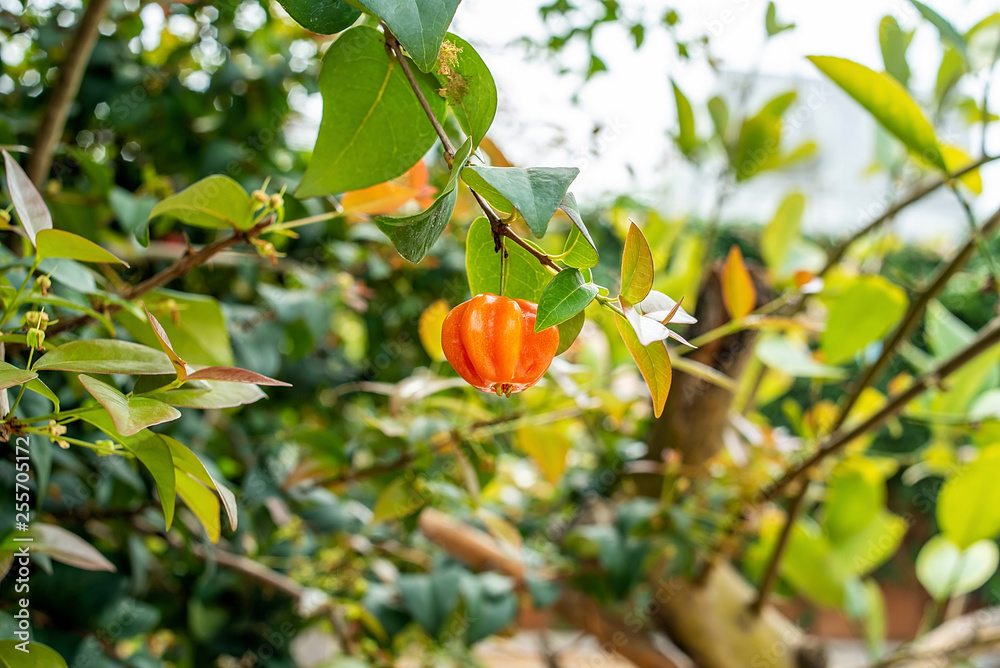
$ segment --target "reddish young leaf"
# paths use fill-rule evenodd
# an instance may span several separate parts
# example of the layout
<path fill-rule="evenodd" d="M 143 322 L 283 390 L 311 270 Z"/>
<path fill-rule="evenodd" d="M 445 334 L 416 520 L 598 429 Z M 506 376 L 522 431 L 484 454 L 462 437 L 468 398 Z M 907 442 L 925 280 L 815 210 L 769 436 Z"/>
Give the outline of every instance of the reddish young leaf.
<path fill-rule="evenodd" d="M 146 306 L 144 302 L 141 302 L 149 320 L 152 329 L 158 341 L 170 360 L 177 374 L 177 378 L 182 381 L 186 379 L 188 375 L 189 368 L 186 362 L 178 356 L 174 350 L 167 334 L 158 321 L 152 314 Z"/>
<path fill-rule="evenodd" d="M 722 275 L 722 294 L 724 303 L 732 318 L 740 319 L 750 314 L 755 308 L 757 296 L 753 281 L 747 268 L 742 254 L 738 246 L 732 245 L 724 265 Z"/>
<path fill-rule="evenodd" d="M 269 386 L 280 386 L 291 387 L 289 383 L 273 379 L 251 371 L 235 367 L 207 367 L 193 372 L 187 376 L 187 380 L 209 380 L 242 383 Z"/>
<path fill-rule="evenodd" d="M 15 210 L 33 246 L 38 232 L 53 227 L 51 215 L 41 195 L 29 178 L 17 162 L 7 151 L 2 150 L 9 194 Z"/>

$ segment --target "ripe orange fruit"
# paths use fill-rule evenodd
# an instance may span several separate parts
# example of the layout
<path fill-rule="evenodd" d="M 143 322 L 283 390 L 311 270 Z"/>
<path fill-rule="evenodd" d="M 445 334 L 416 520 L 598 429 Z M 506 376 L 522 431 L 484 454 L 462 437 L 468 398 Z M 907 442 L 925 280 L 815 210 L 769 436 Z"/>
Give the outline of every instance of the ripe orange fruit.
<path fill-rule="evenodd" d="M 461 377 L 479 390 L 507 395 L 524 390 L 538 382 L 547 370 L 558 348 L 559 336 L 556 326 L 534 333 L 537 304 L 524 300 L 483 293 L 453 308 L 444 321 L 442 331 L 442 345 L 446 358 Z"/>

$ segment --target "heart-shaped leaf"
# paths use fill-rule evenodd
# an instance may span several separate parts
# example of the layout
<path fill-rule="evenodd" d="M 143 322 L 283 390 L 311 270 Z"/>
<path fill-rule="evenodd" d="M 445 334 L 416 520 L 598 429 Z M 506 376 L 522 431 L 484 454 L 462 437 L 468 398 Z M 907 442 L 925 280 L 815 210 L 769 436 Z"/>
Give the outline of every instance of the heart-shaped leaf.
<path fill-rule="evenodd" d="M 436 63 L 441 45 L 461 0 L 443 0 L 403 2 L 396 0 L 358 0 L 362 5 L 384 21 L 412 59 L 423 72 L 430 72 Z"/>
<path fill-rule="evenodd" d="M 438 138 L 398 63 L 387 53 L 382 32 L 370 27 L 358 26 L 346 31 L 332 44 L 324 57 L 319 86 L 324 101 L 323 116 L 313 154 L 296 194 L 298 198 L 315 197 L 364 188 L 392 179 L 404 173 L 421 159 Z M 437 93 L 438 83 L 433 76 L 416 73 L 416 80 L 438 120 L 445 116 L 445 100 Z M 402 3 L 413 7 L 417 3 Z"/>
<path fill-rule="evenodd" d="M 552 326 L 558 325 L 571 318 L 584 309 L 595 299 L 599 291 L 599 287 L 586 281 L 579 269 L 569 268 L 562 271 L 551 280 L 539 300 L 534 332 L 539 332 Z"/>
<path fill-rule="evenodd" d="M 490 224 L 485 217 L 478 217 L 470 226 L 466 239 L 466 272 L 468 277 L 470 290 L 473 295 L 484 293 L 500 294 L 501 290 L 500 256 L 496 251 Z M 537 259 L 517 244 L 508 243 L 506 296 L 523 299 L 537 303 L 552 275 Z"/>
<path fill-rule="evenodd" d="M 457 152 L 451 174 L 441 193 L 428 209 L 413 216 L 397 218 L 380 216 L 374 220 L 378 228 L 390 238 L 400 255 L 411 262 L 416 263 L 421 261 L 441 234 L 451 218 L 457 199 L 457 185 L 462 168 L 468 159 L 472 149 L 471 140 L 467 140 Z"/>
<path fill-rule="evenodd" d="M 513 205 L 520 213 L 535 236 L 540 238 L 544 236 L 550 219 L 562 202 L 570 185 L 579 173 L 578 168 L 530 168 L 471 166 L 469 170 L 478 176 Z M 467 180 L 468 184 L 475 189 L 475 184 Z"/>
<path fill-rule="evenodd" d="M 350 27 L 362 13 L 342 0 L 278 0 L 282 6 L 294 20 L 309 31 L 320 34 L 329 35 L 338 33 Z"/>

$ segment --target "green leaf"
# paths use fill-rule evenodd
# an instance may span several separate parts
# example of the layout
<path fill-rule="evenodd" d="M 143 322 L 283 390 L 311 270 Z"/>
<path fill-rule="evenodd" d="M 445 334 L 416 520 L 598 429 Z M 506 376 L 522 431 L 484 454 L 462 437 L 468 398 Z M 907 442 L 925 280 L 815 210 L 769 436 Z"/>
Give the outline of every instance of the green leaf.
<path fill-rule="evenodd" d="M 866 525 L 848 536 L 840 538 L 840 542 L 832 546 L 838 561 L 846 572 L 853 576 L 862 576 L 875 570 L 891 557 L 898 549 L 908 529 L 906 520 L 881 508 Z"/>
<path fill-rule="evenodd" d="M 161 289 L 149 293 L 144 297 L 145 303 L 166 333 L 176 354 L 191 364 L 210 366 L 234 366 L 234 359 L 225 317 L 217 300 L 208 296 Z M 153 348 L 160 348 L 160 344 L 143 313 L 124 310 L 115 316 L 121 324 L 135 340 Z"/>
<path fill-rule="evenodd" d="M 437 140 L 437 136 L 397 62 L 386 51 L 382 33 L 372 27 L 358 26 L 345 32 L 332 44 L 324 57 L 319 85 L 324 101 L 323 116 L 313 154 L 296 194 L 298 198 L 314 197 L 369 187 L 401 175 L 420 160 Z M 445 112 L 445 101 L 437 92 L 437 81 L 431 76 L 417 73 L 416 78 L 436 117 L 441 121 Z"/>
<path fill-rule="evenodd" d="M 913 32 L 905 33 L 901 30 L 894 16 L 888 15 L 881 19 L 879 30 L 879 41 L 886 72 L 896 79 L 903 87 L 907 87 L 910 76 L 910 71 L 906 58 L 906 51 L 909 45 Z"/>
<path fill-rule="evenodd" d="M 462 573 L 459 579 L 459 586 L 462 598 L 465 603 L 465 615 L 469 621 L 464 633 L 465 644 L 471 645 L 500 631 L 510 624 L 517 614 L 518 602 L 514 592 L 511 578 L 494 573 L 487 572 L 480 575 L 474 575 L 470 573 Z"/>
<path fill-rule="evenodd" d="M 440 236 L 450 220 L 457 200 L 457 185 L 463 167 L 468 160 L 472 150 L 471 140 L 467 140 L 457 151 L 453 167 L 449 179 L 439 195 L 428 209 L 416 215 L 398 218 L 379 216 L 374 219 L 379 229 L 388 236 L 401 256 L 413 263 L 420 262 Z"/>
<path fill-rule="evenodd" d="M 37 378 L 37 374 L 32 371 L 18 368 L 4 361 L 0 361 L 0 391 L 12 387 L 20 385 Z"/>
<path fill-rule="evenodd" d="M 460 0 L 444 0 L 401 2 L 397 0 L 358 0 L 358 2 L 385 22 L 409 55 L 423 72 L 430 72 L 437 60 L 439 50 L 459 4 Z"/>
<path fill-rule="evenodd" d="M 789 91 L 775 97 L 763 106 L 757 114 L 745 120 L 741 127 L 733 160 L 737 181 L 745 181 L 763 171 L 787 165 L 787 158 L 783 158 L 781 152 L 782 126 L 782 116 L 798 96 L 795 91 Z"/>
<path fill-rule="evenodd" d="M 817 604 L 840 608 L 843 602 L 845 590 L 850 577 L 841 560 L 837 558 L 827 539 L 812 520 L 808 518 L 802 518 L 796 522 L 792 529 L 785 555 L 781 564 L 781 575 L 800 593 Z"/>
<path fill-rule="evenodd" d="M 137 457 L 149 471 L 154 480 L 164 513 L 166 531 L 170 530 L 175 510 L 176 480 L 174 463 L 169 448 L 160 436 L 151 432 L 146 432 L 129 441 L 125 447 Z"/>
<path fill-rule="evenodd" d="M 128 268 L 128 264 L 100 246 L 78 235 L 62 230 L 46 229 L 38 232 L 35 240 L 38 257 L 43 259 L 48 258 L 63 258 L 96 263 L 112 263 L 123 264 Z"/>
<path fill-rule="evenodd" d="M 967 50 L 969 67 L 974 71 L 992 66 L 997 58 L 997 54 L 1000 49 L 1000 11 L 988 16 L 974 26 L 966 33 L 964 38 L 968 46 Z"/>
<path fill-rule="evenodd" d="M 561 258 L 564 263 L 570 267 L 583 268 L 591 268 L 597 265 L 599 260 L 598 254 L 591 245 L 585 238 L 578 228 L 574 227 L 570 231 L 565 244 Z"/>
<path fill-rule="evenodd" d="M 560 355 L 570 348 L 579 335 L 585 323 L 586 319 L 585 312 L 581 311 L 558 326 L 559 338 L 559 343 L 555 354 Z"/>
<path fill-rule="evenodd" d="M 906 146 L 913 153 L 926 162 L 946 172 L 947 167 L 937 141 L 933 128 L 917 104 L 900 84 L 887 74 L 875 72 L 867 67 L 846 59 L 827 56 L 808 56 L 809 60 L 819 69 L 871 113 L 873 117 Z"/>
<path fill-rule="evenodd" d="M 21 642 L 16 639 L 0 640 L 0 663 L 5 668 L 67 668 L 67 663 L 59 653 L 49 647 L 36 642 L 31 642 L 26 645 L 27 653 L 16 648 Z"/>
<path fill-rule="evenodd" d="M 821 345 L 827 364 L 838 365 L 849 360 L 857 353 L 889 332 L 904 314 L 909 300 L 904 291 L 880 276 L 862 276 L 851 282 L 836 299 L 831 308 L 826 330 L 821 337 Z"/>
<path fill-rule="evenodd" d="M 238 519 L 236 500 L 232 492 L 224 485 L 218 482 L 208 471 L 197 455 L 186 446 L 170 436 L 159 435 L 170 450 L 176 468 L 183 472 L 188 474 L 203 485 L 215 490 L 222 502 L 223 507 L 227 514 L 231 529 L 235 531 L 237 527 Z M 218 517 L 218 507 L 214 516 Z M 184 476 L 177 476 L 179 481 Z"/>
<path fill-rule="evenodd" d="M 840 379 L 847 376 L 846 370 L 821 364 L 814 359 L 805 344 L 786 336 L 773 335 L 762 337 L 755 349 L 756 355 L 766 366 L 792 376 L 825 379 Z"/>
<path fill-rule="evenodd" d="M 825 505 L 826 517 L 823 526 L 832 544 L 838 544 L 866 527 L 885 506 L 886 493 L 884 476 L 876 463 L 861 456 L 854 456 L 840 462 L 833 471 L 828 482 Z"/>
<path fill-rule="evenodd" d="M 585 309 L 598 296 L 599 288 L 595 285 L 586 281 L 579 269 L 569 268 L 562 271 L 551 280 L 540 297 L 534 331 L 539 332 L 552 326 L 558 325 L 571 318 Z"/>
<path fill-rule="evenodd" d="M 416 494 L 409 482 L 401 477 L 397 477 L 380 492 L 373 509 L 372 521 L 378 523 L 407 516 L 417 511 L 424 505 L 425 501 L 420 495 Z"/>
<path fill-rule="evenodd" d="M 32 244 L 36 245 L 36 237 L 39 232 L 53 227 L 51 214 L 37 189 L 17 162 L 7 151 L 2 151 L 4 160 L 8 190 L 14 209 Z"/>
<path fill-rule="evenodd" d="M 569 234 L 563 252 L 563 261 L 570 266 L 580 268 L 589 268 L 597 265 L 599 260 L 597 248 L 580 214 L 576 199 L 572 192 L 567 192 L 559 208 L 570 218 L 574 225 Z"/>
<path fill-rule="evenodd" d="M 655 417 L 660 417 L 664 407 L 670 389 L 672 378 L 672 369 L 668 353 L 665 345 L 655 342 L 648 346 L 642 346 L 634 330 L 625 318 L 616 315 L 616 323 L 618 330 L 637 365 L 651 393 Z"/>
<path fill-rule="evenodd" d="M 75 341 L 64 344 L 42 356 L 33 366 L 35 371 L 52 370 L 87 373 L 144 375 L 173 374 L 173 368 L 167 356 L 161 351 L 140 344 L 114 339 L 93 339 Z"/>
<path fill-rule="evenodd" d="M 514 205 L 495 188 L 491 185 L 482 177 L 470 168 L 466 168 L 462 173 L 462 178 L 469 187 L 484 199 L 495 209 L 500 213 L 507 215 L 512 214 L 515 210 Z"/>
<path fill-rule="evenodd" d="M 466 239 L 466 268 L 471 294 L 491 293 L 499 295 L 501 286 L 500 257 L 495 249 L 491 226 L 485 217 L 478 217 L 470 226 Z M 506 261 L 508 274 L 506 289 L 506 297 L 518 298 L 537 303 L 540 298 L 552 275 L 537 259 L 518 245 L 509 242 L 506 246 L 509 255 Z"/>
<path fill-rule="evenodd" d="M 336 34 L 350 27 L 362 13 L 341 0 L 279 0 L 279 2 L 292 19 L 311 32 L 327 35 Z"/>
<path fill-rule="evenodd" d="M 40 379 L 36 378 L 31 380 L 27 384 L 27 389 L 41 395 L 50 401 L 53 405 L 55 412 L 59 412 L 60 408 L 60 403 L 57 395 L 44 383 Z"/>
<path fill-rule="evenodd" d="M 957 31 L 952 24 L 934 10 L 918 0 L 910 0 L 912 5 L 919 11 L 924 18 L 938 29 L 941 39 L 944 43 L 954 48 L 962 57 L 965 61 L 969 60 L 966 41 L 962 34 Z"/>
<path fill-rule="evenodd" d="M 397 584 L 403 601 L 407 609 L 420 626 L 432 637 L 436 637 L 443 629 L 445 622 L 454 610 L 458 602 L 458 589 L 459 579 L 457 569 L 447 567 L 434 571 L 431 575 L 415 574 L 403 574 L 398 577 Z"/>
<path fill-rule="evenodd" d="M 765 26 L 768 36 L 772 37 L 784 31 L 790 30 L 795 28 L 796 24 L 794 23 L 783 24 L 777 19 L 776 6 L 772 0 L 768 5 L 765 16 Z"/>
<path fill-rule="evenodd" d="M 445 98 L 463 131 L 472 138 L 473 148 L 478 146 L 491 126 L 497 110 L 497 89 L 490 71 L 479 55 L 469 43 L 456 35 L 449 33 L 446 39 L 456 47 L 456 62 L 448 67 L 452 68 L 450 76 L 446 77 L 439 73 L 438 77 L 444 86 Z"/>
<path fill-rule="evenodd" d="M 936 78 L 935 91 L 935 100 L 940 106 L 948 94 L 968 70 L 968 65 L 957 50 L 949 48 L 944 51 Z"/>
<path fill-rule="evenodd" d="M 652 288 L 654 270 L 651 252 L 642 232 L 635 223 L 630 223 L 623 251 L 621 275 L 621 296 L 630 304 L 636 304 L 646 297 Z"/>
<path fill-rule="evenodd" d="M 108 200 L 115 217 L 123 229 L 134 236 L 143 247 L 148 247 L 149 241 L 148 219 L 157 203 L 157 198 L 151 195 L 136 196 L 121 187 L 115 186 L 109 191 Z"/>
<path fill-rule="evenodd" d="M 725 100 L 718 96 L 714 96 L 707 101 L 707 106 L 716 134 L 721 140 L 725 141 L 729 120 L 729 113 Z"/>
<path fill-rule="evenodd" d="M 698 143 L 693 112 L 690 103 L 676 83 L 671 79 L 676 106 L 679 130 L 674 139 L 683 154 L 690 155 Z"/>
<path fill-rule="evenodd" d="M 946 388 L 930 390 L 929 406 L 937 413 L 964 415 L 969 411 L 973 403 L 984 387 L 993 386 L 1000 377 L 997 366 L 1000 361 L 1000 346 L 995 346 L 980 355 L 975 364 L 964 365 L 949 378 Z M 924 331 L 929 348 L 938 360 L 943 360 L 974 339 L 976 332 L 936 301 L 931 301 L 927 308 Z"/>
<path fill-rule="evenodd" d="M 53 450 L 53 445 L 50 439 L 42 436 L 35 436 L 32 440 L 30 452 L 30 456 L 37 485 L 37 491 L 35 501 L 37 508 L 41 509 L 44 503 L 52 470 Z"/>
<path fill-rule="evenodd" d="M 159 392 L 153 392 L 146 395 L 150 398 L 177 407 L 203 409 L 217 409 L 230 408 L 253 403 L 261 399 L 267 398 L 263 391 L 256 385 L 225 382 L 216 382 L 196 381 L 185 385 L 180 388 Z"/>
<path fill-rule="evenodd" d="M 1000 485 L 996 485 L 1000 477 L 1000 447 L 993 447 L 982 452 L 978 459 L 962 467 L 944 482 L 938 497 L 937 520 L 942 532 L 961 550 L 983 539 L 992 539 L 1000 533 Z"/>
<path fill-rule="evenodd" d="M 146 427 L 178 419 L 181 415 L 177 409 L 158 401 L 143 396 L 126 396 L 110 385 L 88 375 L 80 375 L 79 380 L 84 387 L 107 411 L 111 417 L 117 431 L 124 436 L 133 436 Z"/>
<path fill-rule="evenodd" d="M 787 195 L 780 204 L 774 216 L 762 232 L 760 242 L 762 255 L 768 267 L 777 275 L 783 275 L 781 271 L 787 259 L 793 242 L 801 236 L 800 229 L 801 220 L 805 205 L 805 197 L 800 193 L 794 192 Z"/>
<path fill-rule="evenodd" d="M 972 592 L 987 582 L 994 574 L 1000 561 L 1000 551 L 994 541 L 985 539 L 974 543 L 963 550 L 956 545 L 945 535 L 938 535 L 931 538 L 921 549 L 916 560 L 916 572 L 918 579 L 931 596 L 938 601 L 945 601 L 953 597 Z"/>
<path fill-rule="evenodd" d="M 569 186 L 579 173 L 578 168 L 530 168 L 471 166 L 467 169 L 477 175 L 516 207 L 535 236 L 541 238 L 545 234 L 549 221 L 562 202 L 567 193 Z M 475 190 L 475 184 L 470 184 Z"/>
<path fill-rule="evenodd" d="M 209 489 L 184 471 L 177 474 L 176 483 L 176 492 L 198 519 L 205 529 L 208 537 L 213 543 L 217 543 L 221 535 L 220 511 L 218 498 Z"/>
<path fill-rule="evenodd" d="M 178 193 L 164 199 L 155 206 L 149 216 L 150 220 L 166 214 L 192 226 L 207 228 L 234 228 L 240 230 L 249 230 L 254 224 L 253 216 L 254 206 L 253 202 L 242 186 L 228 176 L 214 174 L 199 181 Z"/>

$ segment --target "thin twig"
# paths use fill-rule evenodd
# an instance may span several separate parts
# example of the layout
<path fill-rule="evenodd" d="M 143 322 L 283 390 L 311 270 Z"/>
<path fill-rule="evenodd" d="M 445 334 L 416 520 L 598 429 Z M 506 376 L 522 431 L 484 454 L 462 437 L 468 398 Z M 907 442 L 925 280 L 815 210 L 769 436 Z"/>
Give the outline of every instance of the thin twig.
<path fill-rule="evenodd" d="M 196 252 L 182 256 L 167 268 L 121 293 L 120 297 L 126 300 L 133 300 L 151 291 L 161 287 L 184 275 L 193 269 L 207 262 L 214 256 L 242 242 L 256 237 L 273 222 L 273 217 L 269 216 L 247 231 L 239 230 L 228 236 L 204 247 Z M 87 314 L 70 319 L 61 321 L 47 330 L 47 335 L 50 336 L 88 324 L 94 319 Z M 106 307 L 108 312 L 114 312 L 122 308 L 116 304 L 110 304 Z"/>
<path fill-rule="evenodd" d="M 841 260 L 850 246 L 860 239 L 878 228 L 910 205 L 936 190 L 941 186 L 970 172 L 988 163 L 998 159 L 1000 155 L 995 156 L 985 156 L 963 168 L 945 177 L 939 178 L 915 189 L 909 196 L 891 207 L 884 213 L 853 234 L 836 247 L 830 254 L 826 263 L 819 273 L 820 277 L 824 275 Z"/>
<path fill-rule="evenodd" d="M 110 0 L 90 0 L 82 17 L 71 45 L 61 66 L 58 81 L 46 106 L 45 115 L 41 124 L 27 169 L 27 174 L 36 187 L 40 187 L 50 170 L 55 149 L 64 130 L 70 108 L 79 90 L 85 71 L 99 34 L 99 24 L 105 15 L 110 4 Z"/>
<path fill-rule="evenodd" d="M 386 46 L 396 58 L 412 90 L 439 138 L 443 146 L 448 163 L 452 163 L 455 157 L 456 149 L 428 103 L 403 53 L 398 41 L 383 22 L 382 26 L 386 37 Z M 512 240 L 537 259 L 543 265 L 559 273 L 561 269 L 548 255 L 538 250 L 512 230 L 508 224 L 502 221 L 491 205 L 476 191 L 471 191 L 490 223 L 494 233 Z"/>
<path fill-rule="evenodd" d="M 918 377 L 908 389 L 892 398 L 883 408 L 846 432 L 837 431 L 825 440 L 814 454 L 801 463 L 790 468 L 777 480 L 760 494 L 758 502 L 772 501 L 792 483 L 829 456 L 839 451 L 848 444 L 868 432 L 879 427 L 899 412 L 911 401 L 933 387 L 940 386 L 946 378 L 979 355 L 1000 342 L 1000 317 L 996 317 L 984 328 L 972 342 L 934 369 Z"/>
<path fill-rule="evenodd" d="M 879 356 L 864 372 L 859 380 L 854 384 L 842 406 L 834 431 L 840 428 L 865 389 L 870 386 L 886 366 L 897 349 L 906 339 L 917 325 L 928 304 L 936 297 L 954 275 L 968 260 L 978 246 L 977 237 L 990 237 L 1000 226 L 1000 210 L 998 210 L 969 240 L 951 260 L 939 270 L 932 281 L 913 301 L 890 339 L 885 343 Z"/>
<path fill-rule="evenodd" d="M 792 500 L 788 508 L 785 523 L 768 563 L 756 597 L 750 608 L 754 615 L 760 614 L 776 581 L 782 557 L 787 546 L 797 517 L 809 488 L 809 480 L 803 482 L 800 492 Z"/>

